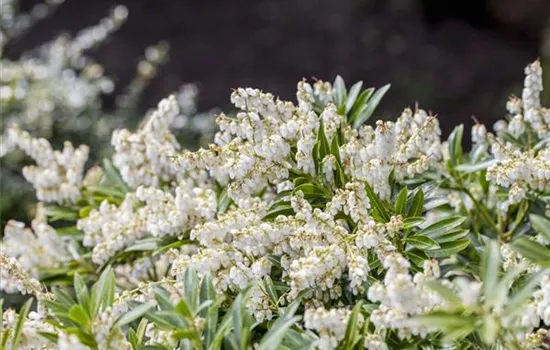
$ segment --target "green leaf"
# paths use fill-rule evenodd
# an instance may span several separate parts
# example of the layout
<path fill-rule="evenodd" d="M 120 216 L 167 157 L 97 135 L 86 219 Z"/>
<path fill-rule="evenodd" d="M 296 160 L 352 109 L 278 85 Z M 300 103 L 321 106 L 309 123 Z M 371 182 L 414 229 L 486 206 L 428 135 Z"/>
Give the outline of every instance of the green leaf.
<path fill-rule="evenodd" d="M 176 311 L 188 320 L 193 320 L 193 314 L 186 300 L 183 299 L 179 301 L 175 308 Z"/>
<path fill-rule="evenodd" d="M 384 205 L 384 204 L 378 196 L 367 182 L 364 182 L 366 191 L 369 198 L 369 201 L 370 205 L 375 212 L 382 218 L 385 223 L 389 222 L 390 218 L 390 216 Z"/>
<path fill-rule="evenodd" d="M 460 314 L 449 313 L 443 312 L 432 312 L 427 314 L 414 317 L 404 323 L 410 326 L 422 326 L 431 328 L 435 328 L 443 331 L 448 330 L 460 328 L 473 328 L 474 326 L 475 318 L 471 316 L 467 316 Z"/>
<path fill-rule="evenodd" d="M 217 206 L 218 212 L 222 213 L 226 211 L 232 199 L 228 196 L 227 187 L 223 189 L 223 190 L 218 197 L 217 202 Z"/>
<path fill-rule="evenodd" d="M 63 306 L 67 311 L 76 303 L 74 299 L 65 291 L 61 289 L 57 288 L 53 288 L 52 291 L 58 302 L 63 305 Z"/>
<path fill-rule="evenodd" d="M 360 115 L 365 112 L 366 108 L 367 108 L 368 102 L 374 92 L 374 88 L 369 88 L 361 92 L 356 101 L 347 119 L 349 124 L 352 125 L 355 120 L 357 120 Z"/>
<path fill-rule="evenodd" d="M 132 346 L 132 348 L 133 350 L 137 350 L 140 343 L 137 337 L 136 332 L 133 328 L 129 328 L 128 331 L 128 340 Z"/>
<path fill-rule="evenodd" d="M 39 335 L 47 339 L 55 344 L 57 344 L 59 338 L 57 334 L 48 332 L 38 332 Z"/>
<path fill-rule="evenodd" d="M 462 303 L 461 299 L 455 293 L 455 292 L 448 287 L 444 285 L 438 280 L 431 280 L 424 283 L 430 288 L 435 291 L 444 299 L 454 307 L 459 307 Z"/>
<path fill-rule="evenodd" d="M 455 254 L 467 248 L 470 243 L 470 239 L 465 238 L 453 242 L 449 242 L 440 244 L 440 248 L 435 250 L 431 250 L 426 252 L 429 256 L 436 258 L 445 258 Z"/>
<path fill-rule="evenodd" d="M 371 117 L 381 100 L 385 94 L 389 89 L 391 85 L 387 84 L 375 92 L 370 99 L 365 110 L 361 114 L 357 116 L 357 119 L 353 123 L 353 128 L 356 129 L 362 125 Z"/>
<path fill-rule="evenodd" d="M 458 240 L 467 236 L 470 231 L 467 229 L 457 229 L 459 230 L 454 230 L 445 234 L 441 236 L 437 237 L 436 241 L 441 244 L 442 243 L 452 242 Z"/>
<path fill-rule="evenodd" d="M 490 293 L 485 295 L 485 298 L 488 305 L 494 309 L 501 310 L 503 305 L 506 303 L 509 292 L 512 285 L 518 276 L 525 271 L 527 265 L 519 264 L 509 271 L 506 274 L 498 283 L 495 287 Z"/>
<path fill-rule="evenodd" d="M 112 306 L 114 300 L 115 284 L 115 279 L 114 274 L 111 267 L 107 267 L 101 274 L 99 279 L 92 288 L 90 306 L 91 304 L 91 316 L 93 319 L 100 309 L 101 308 L 105 309 L 106 308 Z"/>
<path fill-rule="evenodd" d="M 176 308 L 173 305 L 169 295 L 167 291 L 164 289 L 158 286 L 153 286 L 154 296 L 161 311 L 172 311 Z"/>
<path fill-rule="evenodd" d="M 294 210 L 290 204 L 287 204 L 283 206 L 280 206 L 270 211 L 261 219 L 265 221 L 274 219 L 281 215 L 286 216 L 290 216 L 295 214 Z"/>
<path fill-rule="evenodd" d="M 347 97 L 345 109 L 345 114 L 347 115 L 352 109 L 358 96 L 361 91 L 361 90 L 363 83 L 364 82 L 360 81 L 356 83 L 350 88 L 350 89 Z"/>
<path fill-rule="evenodd" d="M 294 192 L 301 191 L 303 192 L 305 198 L 313 198 L 324 197 L 328 197 L 328 195 L 326 191 L 319 187 L 311 183 L 304 183 L 294 189 Z"/>
<path fill-rule="evenodd" d="M 123 326 L 132 322 L 140 318 L 155 306 L 155 302 L 150 301 L 139 305 L 123 315 L 116 321 L 115 326 Z"/>
<path fill-rule="evenodd" d="M 550 250 L 542 245 L 525 237 L 520 237 L 511 244 L 512 249 L 518 252 L 524 257 L 537 263 L 546 263 L 550 262 Z"/>
<path fill-rule="evenodd" d="M 431 250 L 440 248 L 440 245 L 434 240 L 424 235 L 417 234 L 417 235 L 410 236 L 405 238 L 404 241 L 409 244 L 421 250 Z"/>
<path fill-rule="evenodd" d="M 184 277 L 184 296 L 190 308 L 192 313 L 194 313 L 199 303 L 199 280 L 196 271 L 193 267 L 189 267 L 185 272 Z"/>
<path fill-rule="evenodd" d="M 148 320 L 144 318 L 142 318 L 142 319 L 138 325 L 136 332 L 137 340 L 138 340 L 138 344 L 141 344 L 143 341 L 147 327 L 148 323 Z"/>
<path fill-rule="evenodd" d="M 490 240 L 487 244 L 485 251 L 482 257 L 481 268 L 481 275 L 483 282 L 483 291 L 486 298 L 491 298 L 497 283 L 501 265 L 501 257 L 499 244 L 494 240 Z"/>
<path fill-rule="evenodd" d="M 74 283 L 73 281 L 76 296 L 79 304 L 83 306 L 86 310 L 90 310 L 89 308 L 89 304 L 90 298 L 88 289 L 85 282 L 84 281 L 77 271 L 74 276 Z"/>
<path fill-rule="evenodd" d="M 25 303 L 22 307 L 19 312 L 19 316 L 17 321 L 11 346 L 12 349 L 18 349 L 19 342 L 20 342 L 25 320 L 29 312 L 34 299 L 30 297 Z"/>
<path fill-rule="evenodd" d="M 75 237 L 79 236 L 83 236 L 83 232 L 80 230 L 75 226 L 69 226 L 71 227 L 56 228 L 56 234 L 60 236 L 73 236 Z"/>
<path fill-rule="evenodd" d="M 295 324 L 300 320 L 299 316 L 289 318 L 285 317 L 279 317 L 275 322 L 273 326 L 263 337 L 257 349 L 260 350 L 265 350 L 278 349 L 282 341 L 285 336 L 287 331 Z"/>
<path fill-rule="evenodd" d="M 405 211 L 407 202 L 407 197 L 408 191 L 407 187 L 403 187 L 401 191 L 399 193 L 396 200 L 395 205 L 395 214 L 398 215 L 405 215 Z"/>
<path fill-rule="evenodd" d="M 448 233 L 453 229 L 461 225 L 466 219 L 466 217 L 458 216 L 452 216 L 440 220 L 423 229 L 421 232 L 427 236 L 431 237 L 431 238 L 435 239 Z"/>
<path fill-rule="evenodd" d="M 108 158 L 104 158 L 103 161 L 103 169 L 105 173 L 105 175 L 110 184 L 116 186 L 125 192 L 125 193 L 129 191 L 129 188 L 122 178 L 119 172 L 116 168 Z"/>
<path fill-rule="evenodd" d="M 340 75 L 338 75 L 335 80 L 333 84 L 333 88 L 334 104 L 335 102 L 337 108 L 340 109 L 340 107 L 344 105 L 343 104 L 346 98 L 346 88 L 345 83 L 343 79 Z"/>
<path fill-rule="evenodd" d="M 317 138 L 319 142 L 319 161 L 322 162 L 327 155 L 330 154 L 330 146 L 327 139 L 324 129 L 324 126 L 322 121 L 321 121 L 319 126 Z"/>
<path fill-rule="evenodd" d="M 311 181 L 312 180 L 308 177 L 298 177 L 294 179 L 293 182 L 294 187 L 297 187 L 301 185 L 306 183 L 310 183 Z"/>
<path fill-rule="evenodd" d="M 49 206 L 45 206 L 44 209 L 45 214 L 49 217 L 50 221 L 76 221 L 78 218 L 78 209 L 76 209 L 71 207 L 67 207 L 51 205 Z"/>
<path fill-rule="evenodd" d="M 407 215 L 409 217 L 416 217 L 421 216 L 422 212 L 423 212 L 424 200 L 424 193 L 422 189 L 419 189 L 413 198 L 412 202 Z"/>
<path fill-rule="evenodd" d="M 478 172 L 486 169 L 493 165 L 498 163 L 498 161 L 494 159 L 490 159 L 482 162 L 471 164 L 466 163 L 455 166 L 454 170 L 464 173 L 468 174 L 471 173 L 476 173 Z"/>
<path fill-rule="evenodd" d="M 353 343 L 354 344 L 357 337 L 358 330 L 357 329 L 357 321 L 363 305 L 363 301 L 359 300 L 355 305 L 349 317 L 348 323 L 346 329 L 344 341 L 344 349 L 352 348 Z"/>
<path fill-rule="evenodd" d="M 423 217 L 407 217 L 407 218 L 403 220 L 403 228 L 406 230 L 416 227 L 424 222 L 425 222 L 426 219 Z"/>
<path fill-rule="evenodd" d="M 68 313 L 68 317 L 74 322 L 78 324 L 83 327 L 87 327 L 90 323 L 90 319 L 88 314 L 86 310 L 81 305 L 77 304 L 73 306 L 72 306 Z"/>
<path fill-rule="evenodd" d="M 508 316 L 516 314 L 518 312 L 523 312 L 522 306 L 532 297 L 535 289 L 539 284 L 543 277 L 548 275 L 550 273 L 550 269 L 546 268 L 536 273 L 531 275 L 527 281 L 518 292 L 511 296 L 506 307 L 503 311 L 503 316 Z"/>
<path fill-rule="evenodd" d="M 497 321 L 493 315 L 488 314 L 483 316 L 483 321 L 481 326 L 480 333 L 485 344 L 492 345 L 494 344 L 497 338 L 500 329 L 500 325 Z"/>
<path fill-rule="evenodd" d="M 334 155 L 335 159 L 336 157 L 337 162 L 341 163 L 341 159 L 340 154 L 338 135 L 334 135 L 331 142 L 330 149 L 330 154 Z"/>
<path fill-rule="evenodd" d="M 421 250 L 415 249 L 405 252 L 405 254 L 409 260 L 411 260 L 415 265 L 419 267 L 423 267 L 423 264 L 425 260 L 429 259 L 429 258 L 426 254 L 426 253 Z"/>
<path fill-rule="evenodd" d="M 264 284 L 266 291 L 270 298 L 272 302 L 277 303 L 279 298 L 278 294 L 272 280 L 269 275 L 267 276 L 266 276 L 264 280 Z"/>
<path fill-rule="evenodd" d="M 550 220 L 547 218 L 543 216 L 535 214 L 531 214 L 529 217 L 531 222 L 531 224 L 534 230 L 542 236 L 546 241 L 550 241 Z"/>
<path fill-rule="evenodd" d="M 455 166 L 462 163 L 463 153 L 462 146 L 462 142 L 464 127 L 461 123 L 461 125 L 457 126 L 450 135 L 448 140 L 448 144 L 449 156 L 450 157 L 449 162 L 451 166 Z"/>

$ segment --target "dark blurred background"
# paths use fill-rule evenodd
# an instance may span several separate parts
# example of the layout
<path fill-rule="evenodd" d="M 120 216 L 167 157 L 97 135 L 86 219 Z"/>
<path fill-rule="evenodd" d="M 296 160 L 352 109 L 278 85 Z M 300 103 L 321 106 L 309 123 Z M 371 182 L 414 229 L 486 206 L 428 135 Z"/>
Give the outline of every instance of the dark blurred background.
<path fill-rule="evenodd" d="M 39 23 L 29 32 L 7 47 L 7 56 L 14 57 L 64 31 L 71 33 L 98 22 L 115 4 L 125 4 L 129 9 L 129 21 L 104 44 L 91 53 L 104 66 L 107 74 L 115 78 L 119 86 L 124 86 L 135 73 L 135 66 L 145 47 L 165 39 L 171 46 L 170 61 L 163 66 L 147 91 L 140 107 L 144 111 L 185 82 L 197 82 L 201 90 L 199 109 L 228 106 L 230 89 L 240 86 L 258 87 L 287 99 L 294 99 L 296 82 L 304 77 L 331 80 L 339 73 L 350 83 L 362 79 L 366 85 L 378 86 L 391 82 L 392 88 L 381 106 L 381 117 L 394 118 L 405 107 L 420 102 L 420 107 L 439 114 L 445 132 L 461 121 L 470 124 L 473 116 L 487 124 L 505 115 L 504 104 L 510 93 L 520 94 L 524 66 L 538 57 L 549 57 L 550 0 L 291 0 L 285 1 L 263 0 L 216 0 L 69 0 L 61 6 L 53 16 Z M 23 10 L 30 8 L 36 1 L 22 1 Z"/>

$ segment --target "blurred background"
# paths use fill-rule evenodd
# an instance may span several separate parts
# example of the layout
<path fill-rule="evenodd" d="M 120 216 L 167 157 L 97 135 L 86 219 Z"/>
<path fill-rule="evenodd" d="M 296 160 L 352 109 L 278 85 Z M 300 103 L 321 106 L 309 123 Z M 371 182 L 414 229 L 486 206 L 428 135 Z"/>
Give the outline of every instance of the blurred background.
<path fill-rule="evenodd" d="M 89 53 L 104 66 L 106 74 L 114 78 L 118 86 L 124 86 L 135 73 L 135 66 L 145 46 L 164 40 L 170 44 L 170 58 L 147 88 L 139 104 L 141 112 L 153 107 L 161 98 L 178 89 L 183 82 L 197 82 L 201 92 L 198 102 L 199 110 L 228 106 L 230 89 L 241 86 L 257 87 L 288 99 L 294 99 L 296 81 L 313 77 L 332 81 L 338 73 L 349 83 L 362 79 L 366 85 L 376 86 L 391 83 L 392 87 L 380 108 L 383 117 L 395 118 L 403 108 L 419 102 L 420 107 L 438 113 L 445 133 L 458 123 L 472 124 L 472 116 L 488 124 L 504 115 L 504 104 L 509 95 L 520 93 L 524 66 L 538 57 L 546 61 L 550 54 L 550 0 L 339 0 L 230 0 L 71 0 L 61 5 L 52 16 L 38 23 L 30 30 L 7 45 L 5 55 L 14 59 L 24 51 L 48 40 L 65 31 L 71 33 L 96 23 L 116 4 L 125 4 L 129 10 L 128 21 L 104 43 Z M 29 9 L 38 1 L 26 0 L 20 2 L 22 11 Z M 112 103 L 107 96 L 106 106 Z"/>
<path fill-rule="evenodd" d="M 134 129 L 145 113 L 170 93 L 177 92 L 184 115 L 176 133 L 184 146 L 194 148 L 211 137 L 214 115 L 221 109 L 230 111 L 229 97 L 232 89 L 240 86 L 260 88 L 290 100 L 295 100 L 296 83 L 304 77 L 332 81 L 338 73 L 350 84 L 362 79 L 367 86 L 379 87 L 388 83 L 393 84 L 372 119 L 395 119 L 405 107 L 419 106 L 438 115 L 445 135 L 459 122 L 471 126 L 477 120 L 489 125 L 505 116 L 505 102 L 511 94 L 521 94 L 525 66 L 539 57 L 545 68 L 546 86 L 550 86 L 550 0 L 209 0 L 0 0 L 0 132 L 4 133 L 9 123 L 15 122 L 35 136 L 47 137 L 57 149 L 67 140 L 91 145 L 91 164 L 111 153 L 109 139 L 112 129 L 123 127 Z M 7 219 L 27 221 L 33 216 L 35 201 L 33 191 L 20 174 L 22 166 L 30 161 L 21 152 L 2 157 L 9 149 L 0 142 L 0 236 Z M 544 99 L 550 100 L 548 88 Z"/>

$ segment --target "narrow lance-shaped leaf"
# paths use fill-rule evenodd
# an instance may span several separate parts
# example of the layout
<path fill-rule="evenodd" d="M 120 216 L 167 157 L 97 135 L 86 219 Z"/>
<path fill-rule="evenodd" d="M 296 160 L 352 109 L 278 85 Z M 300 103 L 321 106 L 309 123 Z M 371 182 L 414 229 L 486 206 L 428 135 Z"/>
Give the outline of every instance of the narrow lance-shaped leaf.
<path fill-rule="evenodd" d="M 416 217 L 421 216 L 422 212 L 423 212 L 424 200 L 424 193 L 422 189 L 419 189 L 413 198 L 412 202 L 407 215 L 409 217 Z"/>
<path fill-rule="evenodd" d="M 149 301 L 151 302 L 144 303 L 140 305 L 139 305 L 123 315 L 116 321 L 116 325 L 119 326 L 123 326 L 132 322 L 140 318 L 141 317 L 155 306 L 155 302 Z"/>
<path fill-rule="evenodd" d="M 368 105 L 368 102 L 374 92 L 374 88 L 369 88 L 361 92 L 356 101 L 347 119 L 349 124 L 353 125 L 353 123 L 366 109 Z"/>
<path fill-rule="evenodd" d="M 407 196 L 408 192 L 407 187 L 403 187 L 403 188 L 399 193 L 396 200 L 395 207 L 395 214 L 398 215 L 404 215 L 405 213 L 406 206 L 407 200 Z"/>
<path fill-rule="evenodd" d="M 91 298 L 90 302 L 91 304 L 91 313 L 92 319 L 96 315 L 100 308 L 101 307 L 106 308 L 112 306 L 114 300 L 115 284 L 115 279 L 114 274 L 111 267 L 107 267 L 101 274 L 99 279 L 92 288 Z"/>
<path fill-rule="evenodd" d="M 355 102 L 361 91 L 361 90 L 363 83 L 364 82 L 360 81 L 356 83 L 350 88 L 350 89 L 346 99 L 345 112 L 346 115 L 351 111 L 353 106 L 354 106 Z"/>
<path fill-rule="evenodd" d="M 550 263 L 550 250 L 537 242 L 531 240 L 526 237 L 520 237 L 511 244 L 512 249 L 516 251 L 526 258 L 535 262 L 540 263 Z"/>
<path fill-rule="evenodd" d="M 370 204 L 374 211 L 378 213 L 378 214 L 384 221 L 385 222 L 389 222 L 390 218 L 390 216 L 383 203 L 378 196 L 367 182 L 365 182 L 365 187 L 369 201 Z"/>
<path fill-rule="evenodd" d="M 462 147 L 462 141 L 464 128 L 463 125 L 458 125 L 453 131 L 449 137 L 448 141 L 449 157 L 449 163 L 453 166 L 460 164 L 462 161 L 463 154 Z"/>
<path fill-rule="evenodd" d="M 490 240 L 486 247 L 485 253 L 483 254 L 482 261 L 481 269 L 483 284 L 483 289 L 485 297 L 489 299 L 493 297 L 492 293 L 494 292 L 498 279 L 500 270 L 501 262 L 500 248 L 498 242 Z"/>
<path fill-rule="evenodd" d="M 547 218 L 543 216 L 535 214 L 532 214 L 529 216 L 533 229 L 542 236 L 546 241 L 550 241 L 550 220 Z"/>
<path fill-rule="evenodd" d="M 85 308 L 84 309 L 88 310 L 88 314 L 91 311 L 89 307 L 90 300 L 89 292 L 85 282 L 84 281 L 81 276 L 77 273 L 76 273 L 74 277 L 74 287 L 76 296 L 79 303 L 81 305 Z"/>
<path fill-rule="evenodd" d="M 353 123 L 353 128 L 356 129 L 365 123 L 372 115 L 385 94 L 389 89 L 391 85 L 388 84 L 376 91 L 370 99 L 366 108 L 361 114 L 357 116 L 357 119 Z"/>
<path fill-rule="evenodd" d="M 27 300 L 20 310 L 18 319 L 16 325 L 12 342 L 12 349 L 18 349 L 19 342 L 20 342 L 23 329 L 25 320 L 26 319 L 29 312 L 34 299 L 30 298 L 32 299 Z"/>
<path fill-rule="evenodd" d="M 346 88 L 345 83 L 343 79 L 339 74 L 335 79 L 334 83 L 333 84 L 333 93 L 335 98 L 334 102 L 336 105 L 338 109 L 340 109 L 344 102 L 346 98 Z"/>
<path fill-rule="evenodd" d="M 462 224 L 466 219 L 466 217 L 458 216 L 452 216 L 440 220 L 423 229 L 422 232 L 425 235 L 437 240 L 437 238 L 449 232 Z"/>

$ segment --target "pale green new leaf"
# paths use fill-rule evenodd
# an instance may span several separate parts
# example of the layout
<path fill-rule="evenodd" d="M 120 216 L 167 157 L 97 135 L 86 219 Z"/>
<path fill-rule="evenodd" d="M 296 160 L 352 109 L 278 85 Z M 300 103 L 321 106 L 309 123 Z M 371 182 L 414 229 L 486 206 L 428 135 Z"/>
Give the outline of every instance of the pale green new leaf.
<path fill-rule="evenodd" d="M 550 241 L 550 220 L 547 218 L 543 216 L 535 214 L 532 214 L 529 216 L 532 226 L 536 232 L 543 236 L 546 241 Z"/>

